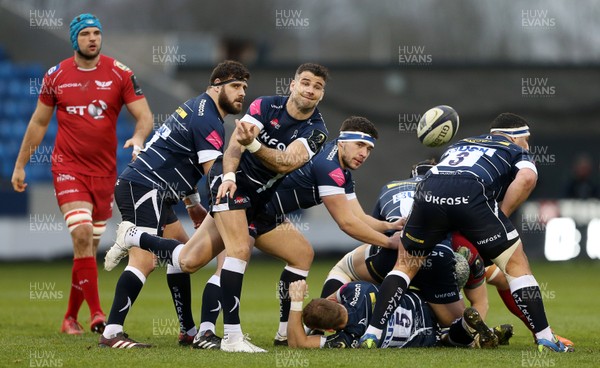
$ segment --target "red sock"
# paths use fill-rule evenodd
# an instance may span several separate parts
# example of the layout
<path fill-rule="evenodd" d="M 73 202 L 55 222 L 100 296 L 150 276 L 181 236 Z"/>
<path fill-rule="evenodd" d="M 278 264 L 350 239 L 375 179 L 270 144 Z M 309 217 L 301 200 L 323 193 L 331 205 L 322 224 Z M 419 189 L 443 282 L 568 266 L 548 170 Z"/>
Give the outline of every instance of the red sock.
<path fill-rule="evenodd" d="M 100 305 L 98 289 L 98 274 L 96 261 L 94 257 L 86 257 L 73 260 L 77 269 L 78 283 L 82 290 L 85 299 L 89 307 L 91 316 L 93 316 L 97 313 L 103 313 Z"/>
<path fill-rule="evenodd" d="M 67 311 L 65 315 L 65 319 L 71 317 L 77 320 L 79 310 L 84 299 L 84 296 L 82 291 L 78 284 L 77 273 L 77 263 L 74 262 L 72 269 L 72 277 L 70 293 L 69 298 Z"/>
<path fill-rule="evenodd" d="M 497 289 L 498 293 L 503 301 L 505 305 L 511 313 L 518 317 L 527 327 L 530 331 L 530 325 L 526 318 L 517 305 L 511 293 L 510 289 L 503 290 Z"/>

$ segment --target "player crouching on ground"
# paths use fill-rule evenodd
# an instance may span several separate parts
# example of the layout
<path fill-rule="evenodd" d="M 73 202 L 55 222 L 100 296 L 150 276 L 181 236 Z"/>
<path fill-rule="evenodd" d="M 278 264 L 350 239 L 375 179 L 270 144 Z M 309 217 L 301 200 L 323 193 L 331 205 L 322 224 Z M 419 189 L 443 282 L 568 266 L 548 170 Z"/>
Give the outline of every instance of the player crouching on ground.
<path fill-rule="evenodd" d="M 305 280 L 290 283 L 291 308 L 288 324 L 288 343 L 290 347 L 299 348 L 355 348 L 359 347 L 358 341 L 362 332 L 366 330 L 366 325 L 372 313 L 372 308 L 376 301 L 378 290 L 376 286 L 370 283 L 362 281 L 346 284 L 334 294 L 327 298 L 313 299 L 303 310 L 302 301 L 309 290 Z M 401 302 L 388 322 L 382 338 L 381 348 L 431 347 L 437 345 L 440 329 L 435 316 L 428 304 L 421 299 L 417 293 L 410 291 L 403 295 Z M 302 323 L 303 319 L 308 328 L 319 330 L 336 330 L 334 334 L 328 336 L 318 335 L 307 336 Z M 474 308 L 470 308 L 465 311 L 465 319 L 468 315 L 479 316 Z M 483 324 L 479 328 L 487 328 L 478 317 L 475 322 Z"/>
<path fill-rule="evenodd" d="M 303 279 L 290 284 L 290 296 L 292 300 L 287 330 L 289 346 L 295 348 L 359 348 L 358 339 L 365 330 L 378 294 L 378 288 L 371 283 L 362 281 L 349 283 L 327 298 L 314 299 L 303 309 L 302 302 L 308 292 L 308 286 Z M 400 303 L 387 324 L 380 348 L 387 348 L 430 347 L 437 346 L 441 331 L 434 313 L 427 303 L 421 299 L 418 293 L 410 291 L 403 295 Z M 466 308 L 464 315 L 466 322 L 479 332 L 488 329 L 474 308 Z M 318 335 L 307 336 L 302 324 L 303 320 L 307 327 L 316 330 L 335 330 L 336 332 L 328 336 Z"/>

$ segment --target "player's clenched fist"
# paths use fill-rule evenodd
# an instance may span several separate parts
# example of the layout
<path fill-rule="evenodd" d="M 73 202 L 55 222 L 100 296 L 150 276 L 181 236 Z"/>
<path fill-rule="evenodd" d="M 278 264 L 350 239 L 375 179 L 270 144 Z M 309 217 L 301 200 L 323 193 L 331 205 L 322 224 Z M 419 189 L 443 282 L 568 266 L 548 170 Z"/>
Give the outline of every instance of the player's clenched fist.
<path fill-rule="evenodd" d="M 24 169 L 15 168 L 12 177 L 11 182 L 13 186 L 13 189 L 18 192 L 24 192 L 28 184 L 24 182 L 25 178 L 25 173 Z"/>
<path fill-rule="evenodd" d="M 308 286 L 305 280 L 301 280 L 290 283 L 289 289 L 289 293 L 291 301 L 294 302 L 298 302 L 296 301 L 302 302 L 304 298 L 304 297 L 308 295 Z"/>

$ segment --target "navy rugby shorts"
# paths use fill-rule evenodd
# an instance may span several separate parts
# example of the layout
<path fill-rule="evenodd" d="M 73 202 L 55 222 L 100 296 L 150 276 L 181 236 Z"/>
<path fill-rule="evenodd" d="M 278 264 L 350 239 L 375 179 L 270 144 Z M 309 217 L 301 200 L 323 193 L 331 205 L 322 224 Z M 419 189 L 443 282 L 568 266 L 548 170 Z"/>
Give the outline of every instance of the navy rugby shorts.
<path fill-rule="evenodd" d="M 491 260 L 497 257 L 520 237 L 509 219 L 501 212 L 498 204 L 490 191 L 476 177 L 464 175 L 430 175 L 417 185 L 412 210 L 407 221 L 402 238 L 402 245 L 412 254 L 427 253 L 451 231 L 460 231 L 477 249 L 484 260 Z"/>
<path fill-rule="evenodd" d="M 115 200 L 120 211 L 123 221 L 129 221 L 140 227 L 144 227 L 156 229 L 158 236 L 162 236 L 163 226 L 179 221 L 171 205 L 177 202 L 164 191 L 157 190 L 118 178 L 114 191 Z"/>

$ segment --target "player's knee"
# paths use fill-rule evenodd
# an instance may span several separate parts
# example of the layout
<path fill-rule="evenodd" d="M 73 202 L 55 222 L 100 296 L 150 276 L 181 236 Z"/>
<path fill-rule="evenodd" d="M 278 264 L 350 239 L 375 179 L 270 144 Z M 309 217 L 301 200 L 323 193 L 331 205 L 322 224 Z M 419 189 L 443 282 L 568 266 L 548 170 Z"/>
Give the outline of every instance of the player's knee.
<path fill-rule="evenodd" d="M 312 247 L 308 245 L 309 246 L 303 247 L 296 252 L 294 252 L 294 259 L 290 260 L 286 260 L 290 266 L 297 268 L 308 270 L 311 266 L 314 259 L 314 251 Z"/>
<path fill-rule="evenodd" d="M 189 274 L 194 273 L 200 269 L 208 263 L 211 259 L 206 255 L 200 254 L 193 255 L 189 253 L 179 257 L 179 268 L 185 273 Z"/>
<path fill-rule="evenodd" d="M 492 260 L 495 265 L 502 271 L 505 276 L 507 282 L 510 283 L 515 277 L 521 275 L 513 275 L 509 274 L 507 265 L 508 265 L 516 250 L 520 246 L 521 242 L 520 238 L 517 238 L 512 245 L 508 246 L 501 254 Z"/>
<path fill-rule="evenodd" d="M 87 250 L 89 248 L 91 249 L 93 243 L 92 240 L 92 231 L 91 227 L 87 226 L 81 226 L 71 232 L 72 242 L 73 240 L 73 245 L 76 250 L 83 251 Z"/>
<path fill-rule="evenodd" d="M 305 251 L 304 256 L 305 261 L 308 262 L 309 266 L 311 265 L 314 259 L 314 254 L 315 256 L 314 249 L 311 247 L 313 246 L 308 246 Z"/>
<path fill-rule="evenodd" d="M 188 261 L 187 263 L 185 259 L 180 259 L 179 266 L 184 273 L 188 273 L 189 274 L 194 273 L 199 270 L 201 266 L 197 264 L 193 264 L 189 262 Z"/>
<path fill-rule="evenodd" d="M 106 225 L 107 221 L 95 221 L 97 222 L 93 222 L 93 239 L 95 240 L 99 240 L 104 232 L 106 231 Z"/>
<path fill-rule="evenodd" d="M 85 248 L 91 245 L 92 235 L 93 237 L 92 218 L 92 211 L 86 208 L 80 208 L 71 210 L 65 213 L 64 216 L 65 221 L 73 239 L 74 246 L 77 248 Z"/>
<path fill-rule="evenodd" d="M 242 245 L 234 247 L 231 247 L 227 249 L 227 256 L 235 258 L 246 261 L 250 259 L 251 252 L 251 248 L 247 246 Z"/>
<path fill-rule="evenodd" d="M 487 267 L 485 273 L 486 283 L 495 287 L 501 290 L 504 290 L 508 288 L 508 283 L 502 271 L 494 264 Z"/>

